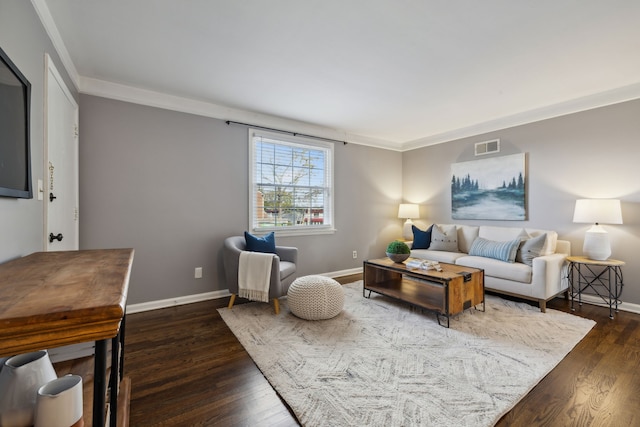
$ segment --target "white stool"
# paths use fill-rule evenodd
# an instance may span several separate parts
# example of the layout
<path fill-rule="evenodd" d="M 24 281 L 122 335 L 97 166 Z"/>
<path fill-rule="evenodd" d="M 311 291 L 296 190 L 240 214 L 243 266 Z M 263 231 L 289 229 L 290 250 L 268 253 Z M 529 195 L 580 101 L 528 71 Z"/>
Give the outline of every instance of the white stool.
<path fill-rule="evenodd" d="M 320 320 L 333 318 L 342 311 L 344 304 L 344 292 L 342 286 L 336 281 L 328 277 L 316 275 L 299 277 L 293 282 L 288 290 L 287 301 L 289 308 L 294 315 L 303 319 L 310 320 Z"/>

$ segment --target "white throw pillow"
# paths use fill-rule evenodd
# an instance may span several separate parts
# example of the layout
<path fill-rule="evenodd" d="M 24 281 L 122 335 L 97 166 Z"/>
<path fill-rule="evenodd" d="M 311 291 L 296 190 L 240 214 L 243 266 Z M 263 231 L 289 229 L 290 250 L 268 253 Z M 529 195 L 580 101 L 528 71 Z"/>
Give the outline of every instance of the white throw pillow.
<path fill-rule="evenodd" d="M 516 256 L 516 261 L 532 266 L 533 258 L 540 256 L 541 254 L 547 238 L 547 233 L 535 237 L 524 240 L 521 243 Z"/>
<path fill-rule="evenodd" d="M 439 225 L 433 225 L 431 244 L 429 248 L 431 250 L 435 250 L 453 252 L 458 252 L 457 230 L 455 225 L 440 228 L 442 227 Z"/>

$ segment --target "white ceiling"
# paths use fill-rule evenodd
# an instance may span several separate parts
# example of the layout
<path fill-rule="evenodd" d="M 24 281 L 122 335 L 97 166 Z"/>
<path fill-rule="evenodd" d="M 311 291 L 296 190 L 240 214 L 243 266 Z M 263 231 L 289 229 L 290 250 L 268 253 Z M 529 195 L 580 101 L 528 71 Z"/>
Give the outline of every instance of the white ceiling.
<path fill-rule="evenodd" d="M 82 92 L 100 92 L 99 87 L 151 94 L 163 94 L 182 101 L 214 106 L 218 116 L 253 118 L 262 123 L 279 123 L 264 119 L 272 116 L 330 129 L 353 141 L 405 149 L 584 109 L 640 97 L 640 0 L 241 0 L 32 0 L 51 35 L 59 31 L 58 50 L 67 51 Z"/>

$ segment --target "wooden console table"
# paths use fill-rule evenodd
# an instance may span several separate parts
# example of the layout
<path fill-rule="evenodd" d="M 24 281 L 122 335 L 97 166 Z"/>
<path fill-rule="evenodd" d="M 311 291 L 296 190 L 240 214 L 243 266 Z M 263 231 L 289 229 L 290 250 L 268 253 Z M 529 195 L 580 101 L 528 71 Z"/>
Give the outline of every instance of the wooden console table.
<path fill-rule="evenodd" d="M 0 356 L 8 356 L 82 342 L 95 341 L 96 345 L 95 352 L 93 402 L 93 427 L 105 426 L 107 354 L 107 347 L 111 339 L 111 365 L 109 402 L 116 402 L 120 379 L 123 373 L 121 348 L 124 342 L 124 322 L 129 280 L 134 253 L 134 249 L 109 249 L 57 252 L 38 252 L 0 265 Z M 110 426 L 115 427 L 117 418 L 117 404 L 110 404 Z"/>

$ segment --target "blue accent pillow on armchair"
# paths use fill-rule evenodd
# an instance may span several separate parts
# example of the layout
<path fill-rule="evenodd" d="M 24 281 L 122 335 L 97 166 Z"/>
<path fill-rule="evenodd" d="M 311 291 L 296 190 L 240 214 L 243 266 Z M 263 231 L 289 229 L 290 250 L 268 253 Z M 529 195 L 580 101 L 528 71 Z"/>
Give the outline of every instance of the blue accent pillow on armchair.
<path fill-rule="evenodd" d="M 274 232 L 272 232 L 262 237 L 258 237 L 251 234 L 245 231 L 246 250 L 248 251 L 268 253 L 276 253 L 275 237 Z"/>
<path fill-rule="evenodd" d="M 419 228 L 412 224 L 413 237 L 414 237 L 412 245 L 412 249 L 429 249 L 431 242 L 432 232 L 433 224 L 425 231 L 420 230 Z"/>

